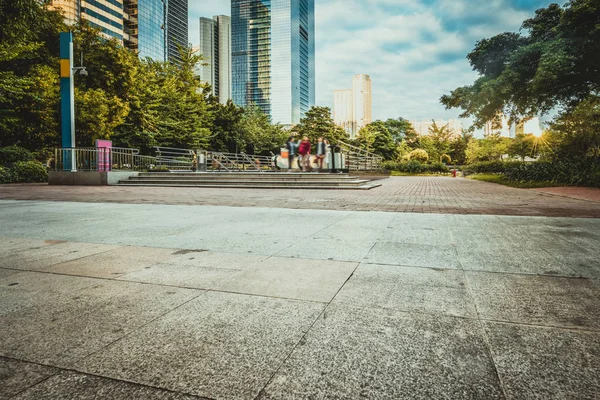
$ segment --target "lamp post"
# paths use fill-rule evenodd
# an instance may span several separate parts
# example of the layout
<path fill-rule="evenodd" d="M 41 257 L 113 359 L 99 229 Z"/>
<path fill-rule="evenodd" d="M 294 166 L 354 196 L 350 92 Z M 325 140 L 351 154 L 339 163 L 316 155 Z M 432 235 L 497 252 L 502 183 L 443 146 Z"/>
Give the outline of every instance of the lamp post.
<path fill-rule="evenodd" d="M 73 36 L 72 32 L 60 32 L 60 81 L 61 103 L 61 140 L 62 148 L 67 150 L 63 150 L 63 155 L 64 169 L 76 172 L 76 154 L 74 150 L 76 146 L 75 137 L 75 120 L 74 97 L 74 75 L 79 73 L 83 76 L 87 76 L 87 71 L 84 66 L 76 67 L 73 66 Z"/>

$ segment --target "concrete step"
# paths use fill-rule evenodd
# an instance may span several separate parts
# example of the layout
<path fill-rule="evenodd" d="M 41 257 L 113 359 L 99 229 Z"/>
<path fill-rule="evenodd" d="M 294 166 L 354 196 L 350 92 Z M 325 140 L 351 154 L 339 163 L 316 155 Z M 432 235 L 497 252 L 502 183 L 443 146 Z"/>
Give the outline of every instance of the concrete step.
<path fill-rule="evenodd" d="M 224 178 L 229 179 L 258 179 L 262 180 L 273 179 L 294 179 L 298 180 L 303 179 L 326 179 L 357 179 L 347 174 L 310 173 L 249 173 L 189 173 L 171 172 L 161 173 L 145 172 L 139 174 L 138 178 L 145 178 L 149 177 L 154 178 L 175 178 L 180 179 L 196 178 L 200 177 L 204 179 L 220 179 Z"/>
<path fill-rule="evenodd" d="M 294 187 L 300 185 L 305 187 L 318 186 L 330 186 L 334 187 L 347 186 L 360 186 L 370 182 L 365 180 L 347 180 L 343 181 L 335 180 L 312 180 L 292 181 L 280 180 L 276 181 L 250 180 L 239 180 L 235 179 L 221 180 L 209 180 L 197 179 L 191 180 L 173 179 L 143 179 L 132 178 L 118 182 L 121 184 L 138 185 L 155 185 L 160 184 L 184 186 L 205 185 L 236 186 L 259 185 L 265 187 L 279 186 L 288 187 Z"/>
<path fill-rule="evenodd" d="M 206 176 L 171 176 L 167 177 L 163 176 L 135 176 L 128 179 L 136 181 L 161 180 L 170 181 L 174 180 L 181 181 L 247 181 L 270 182 L 350 182 L 364 179 L 352 177 L 339 178 L 335 177 L 321 178 L 317 178 L 313 179 L 309 177 L 300 178 L 298 177 L 241 177 L 219 176 L 210 177 Z"/>
<path fill-rule="evenodd" d="M 257 183 L 244 185 L 224 185 L 205 183 L 207 184 L 192 184 L 184 185 L 169 183 L 145 184 L 133 184 L 126 181 L 124 183 L 120 183 L 119 186 L 169 187 L 203 188 L 222 188 L 245 189 L 276 189 L 297 190 L 301 189 L 318 190 L 369 190 L 381 186 L 381 184 L 373 182 L 368 182 L 358 186 L 344 185 L 340 186 L 322 185 L 307 186 L 300 184 L 295 186 L 283 185 L 270 185 L 266 186 Z"/>

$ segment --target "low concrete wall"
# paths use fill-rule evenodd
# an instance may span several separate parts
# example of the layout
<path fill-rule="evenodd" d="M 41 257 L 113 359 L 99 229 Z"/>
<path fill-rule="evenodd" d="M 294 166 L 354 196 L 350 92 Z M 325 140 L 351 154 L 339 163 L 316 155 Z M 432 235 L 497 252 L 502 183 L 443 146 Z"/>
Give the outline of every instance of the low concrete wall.
<path fill-rule="evenodd" d="M 97 186 L 116 185 L 121 180 L 125 180 L 132 176 L 137 176 L 140 172 L 128 171 L 112 171 L 108 172 L 88 171 L 79 171 L 75 172 L 67 171 L 49 171 L 49 185 L 68 185 L 91 186 Z"/>

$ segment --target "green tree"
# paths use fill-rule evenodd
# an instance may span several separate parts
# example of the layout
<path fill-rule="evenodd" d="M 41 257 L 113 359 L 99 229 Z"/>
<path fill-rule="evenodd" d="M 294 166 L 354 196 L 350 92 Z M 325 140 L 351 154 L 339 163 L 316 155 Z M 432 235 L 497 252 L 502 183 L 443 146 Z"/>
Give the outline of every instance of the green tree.
<path fill-rule="evenodd" d="M 300 137 L 307 136 L 313 143 L 320 137 L 327 139 L 330 143 L 334 144 L 340 141 L 347 141 L 349 138 L 346 132 L 340 127 L 335 124 L 331 116 L 331 109 L 327 107 L 314 106 L 306 113 L 304 118 L 301 119 L 300 124 L 295 126 L 292 131 L 294 133 Z"/>
<path fill-rule="evenodd" d="M 498 135 L 493 135 L 482 139 L 474 139 L 469 141 L 466 151 L 466 159 L 467 163 L 481 162 L 486 161 L 496 161 L 501 160 L 502 156 L 508 153 L 508 149 L 510 144 L 510 139 L 501 137 Z"/>
<path fill-rule="evenodd" d="M 241 128 L 246 146 L 246 151 L 250 154 L 256 154 L 269 155 L 271 152 L 278 153 L 279 149 L 285 144 L 288 134 L 281 125 L 272 125 L 269 116 L 263 113 L 261 109 L 254 104 L 245 108 L 241 122 Z"/>
<path fill-rule="evenodd" d="M 513 122 L 560 109 L 560 116 L 573 120 L 580 105 L 592 100 L 600 91 L 600 64 L 597 59 L 600 52 L 600 30 L 597 25 L 600 12 L 600 3 L 596 0 L 570 0 L 564 7 L 554 4 L 536 11 L 535 16 L 525 21 L 522 26 L 524 34 L 504 33 L 478 42 L 468 58 L 473 68 L 480 76 L 472 85 L 458 88 L 440 99 L 447 108 L 462 108 L 462 118 L 474 117 L 474 127 L 482 128 L 488 121 L 497 120 L 500 114 L 509 115 Z M 589 153 L 587 149 L 579 152 Z"/>
<path fill-rule="evenodd" d="M 526 157 L 534 157 L 537 155 L 536 148 L 536 137 L 532 134 L 525 134 L 519 133 L 512 141 L 508 147 L 508 152 L 509 156 L 514 157 L 519 157 L 523 162 Z"/>
<path fill-rule="evenodd" d="M 115 129 L 125 121 L 125 118 L 129 112 L 128 104 L 123 101 L 117 96 L 108 97 L 106 93 L 101 89 L 92 89 L 85 91 L 75 90 L 76 130 L 77 146 L 86 147 L 94 146 L 97 139 L 111 139 Z"/>
<path fill-rule="evenodd" d="M 392 136 L 394 141 L 397 143 L 404 141 L 411 143 L 415 141 L 417 137 L 417 133 L 412 126 L 409 121 L 401 117 L 396 119 L 388 119 L 385 121 L 383 123 L 388 130 Z"/>
<path fill-rule="evenodd" d="M 429 136 L 432 140 L 432 143 L 435 150 L 434 155 L 436 161 L 440 161 L 442 155 L 450 153 L 451 141 L 454 136 L 455 136 L 455 132 L 450 128 L 449 124 L 442 126 L 438 126 L 434 120 L 429 129 Z"/>

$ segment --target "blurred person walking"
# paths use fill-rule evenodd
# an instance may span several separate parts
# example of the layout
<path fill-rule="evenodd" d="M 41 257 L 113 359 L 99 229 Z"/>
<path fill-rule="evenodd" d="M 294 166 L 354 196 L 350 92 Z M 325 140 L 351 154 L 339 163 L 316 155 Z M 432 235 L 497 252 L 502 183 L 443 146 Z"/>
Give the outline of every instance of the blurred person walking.
<path fill-rule="evenodd" d="M 302 172 L 308 172 L 310 168 L 310 158 L 311 144 L 307 136 L 304 136 L 302 140 L 299 145 L 298 152 L 301 158 Z"/>

